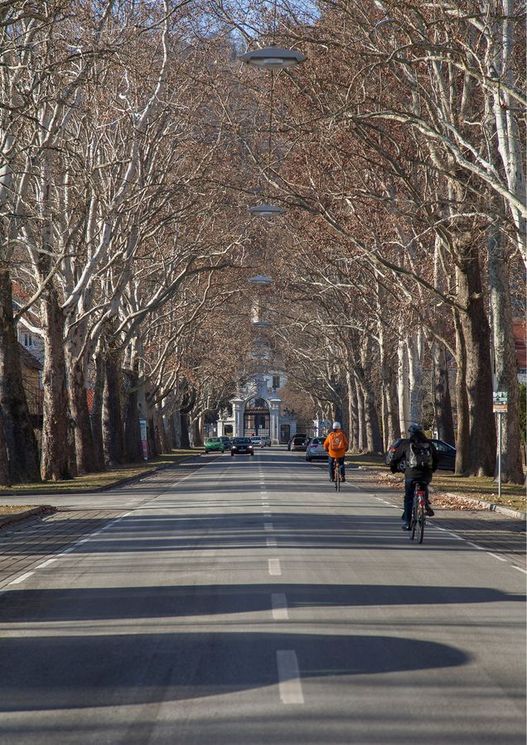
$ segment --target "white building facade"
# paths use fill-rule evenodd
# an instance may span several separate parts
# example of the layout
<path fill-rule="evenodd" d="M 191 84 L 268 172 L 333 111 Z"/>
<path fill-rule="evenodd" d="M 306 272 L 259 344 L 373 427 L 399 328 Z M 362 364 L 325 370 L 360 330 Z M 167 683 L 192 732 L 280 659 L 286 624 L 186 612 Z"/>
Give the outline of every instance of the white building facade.
<path fill-rule="evenodd" d="M 257 374 L 253 380 L 240 388 L 237 395 L 230 400 L 228 410 L 221 412 L 216 424 L 216 432 L 218 436 L 226 435 L 230 437 L 247 436 L 258 436 L 270 438 L 271 444 L 276 445 L 287 442 L 296 432 L 296 417 L 291 413 L 282 410 L 282 402 L 277 392 L 285 383 L 284 373 L 272 372 L 268 374 Z"/>

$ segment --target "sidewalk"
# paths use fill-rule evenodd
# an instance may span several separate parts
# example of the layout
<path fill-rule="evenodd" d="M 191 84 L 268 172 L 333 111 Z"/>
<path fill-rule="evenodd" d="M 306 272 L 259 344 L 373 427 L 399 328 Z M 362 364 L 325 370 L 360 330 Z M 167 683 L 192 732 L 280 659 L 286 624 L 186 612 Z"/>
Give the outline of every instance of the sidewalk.
<path fill-rule="evenodd" d="M 523 521 L 527 520 L 526 509 L 526 494 L 524 485 L 503 484 L 501 499 L 498 499 L 497 486 L 493 479 L 481 477 L 460 477 L 448 471 L 439 470 L 435 472 L 430 492 L 434 497 L 434 504 L 455 510 L 489 510 Z M 381 484 L 399 489 L 402 481 L 402 475 L 392 474 L 381 456 L 369 455 L 348 455 L 346 461 L 348 465 L 370 473 L 376 477 Z"/>
<path fill-rule="evenodd" d="M 69 497 L 73 495 L 98 494 L 136 483 L 147 477 L 182 464 L 198 462 L 202 454 L 202 449 L 173 451 L 169 454 L 164 454 L 153 460 L 142 464 L 128 464 L 99 473 L 88 474 L 63 482 L 45 482 L 30 484 L 22 484 L 0 490 L 0 528 L 27 518 L 41 517 L 61 508 L 62 497 Z"/>
<path fill-rule="evenodd" d="M 426 521 L 432 525 L 453 532 L 468 541 L 477 548 L 490 551 L 509 561 L 524 572 L 526 565 L 526 522 L 524 517 L 511 516 L 506 508 L 490 509 L 489 503 L 475 500 L 461 495 L 442 495 L 431 491 L 431 502 L 436 515 Z M 402 479 L 398 476 L 385 473 L 386 468 L 360 468 L 351 466 L 350 471 L 353 475 L 354 482 L 360 485 L 362 490 L 369 492 L 384 499 L 399 510 L 393 514 L 396 520 L 400 520 L 403 498 Z"/>

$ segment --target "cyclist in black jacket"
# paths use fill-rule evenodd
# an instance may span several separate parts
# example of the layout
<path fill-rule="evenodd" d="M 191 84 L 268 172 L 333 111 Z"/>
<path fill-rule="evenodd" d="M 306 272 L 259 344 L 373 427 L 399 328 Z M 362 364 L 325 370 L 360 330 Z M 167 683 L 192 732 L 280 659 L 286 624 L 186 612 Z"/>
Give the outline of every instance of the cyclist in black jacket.
<path fill-rule="evenodd" d="M 422 484 L 427 487 L 432 480 L 432 474 L 437 469 L 438 461 L 437 452 L 433 444 L 425 435 L 420 424 L 411 424 L 408 430 L 409 438 L 402 441 L 397 448 L 390 463 L 391 472 L 395 473 L 400 470 L 399 466 L 404 462 L 405 484 L 403 523 L 402 530 L 409 530 L 414 492 L 416 483 Z M 430 506 L 427 488 L 426 501 L 426 515 L 433 516 L 434 512 Z"/>

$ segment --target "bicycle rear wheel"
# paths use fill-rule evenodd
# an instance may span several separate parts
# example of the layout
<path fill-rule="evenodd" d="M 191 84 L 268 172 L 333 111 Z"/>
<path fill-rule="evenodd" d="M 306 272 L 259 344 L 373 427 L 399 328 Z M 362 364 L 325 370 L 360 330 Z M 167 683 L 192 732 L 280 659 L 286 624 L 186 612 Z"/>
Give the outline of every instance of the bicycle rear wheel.
<path fill-rule="evenodd" d="M 341 488 L 341 480 L 340 469 L 338 463 L 339 462 L 335 462 L 334 473 L 334 479 L 335 489 L 338 493 L 339 492 Z"/>
<path fill-rule="evenodd" d="M 420 506 L 418 516 L 418 540 L 419 544 L 423 543 L 425 523 L 426 521 L 426 514 L 424 508 Z"/>
<path fill-rule="evenodd" d="M 417 523 L 417 504 L 414 496 L 414 501 L 412 507 L 410 522 L 410 539 L 414 541 L 416 531 Z"/>

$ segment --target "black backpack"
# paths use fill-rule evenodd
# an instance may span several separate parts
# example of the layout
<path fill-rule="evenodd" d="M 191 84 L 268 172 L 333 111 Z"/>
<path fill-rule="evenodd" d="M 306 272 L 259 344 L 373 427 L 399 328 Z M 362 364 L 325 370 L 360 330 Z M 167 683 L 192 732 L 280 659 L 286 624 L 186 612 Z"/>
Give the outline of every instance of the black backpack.
<path fill-rule="evenodd" d="M 410 442 L 407 458 L 407 467 L 420 470 L 425 469 L 432 469 L 433 465 L 433 457 L 431 444 L 427 442 L 419 443 Z"/>

